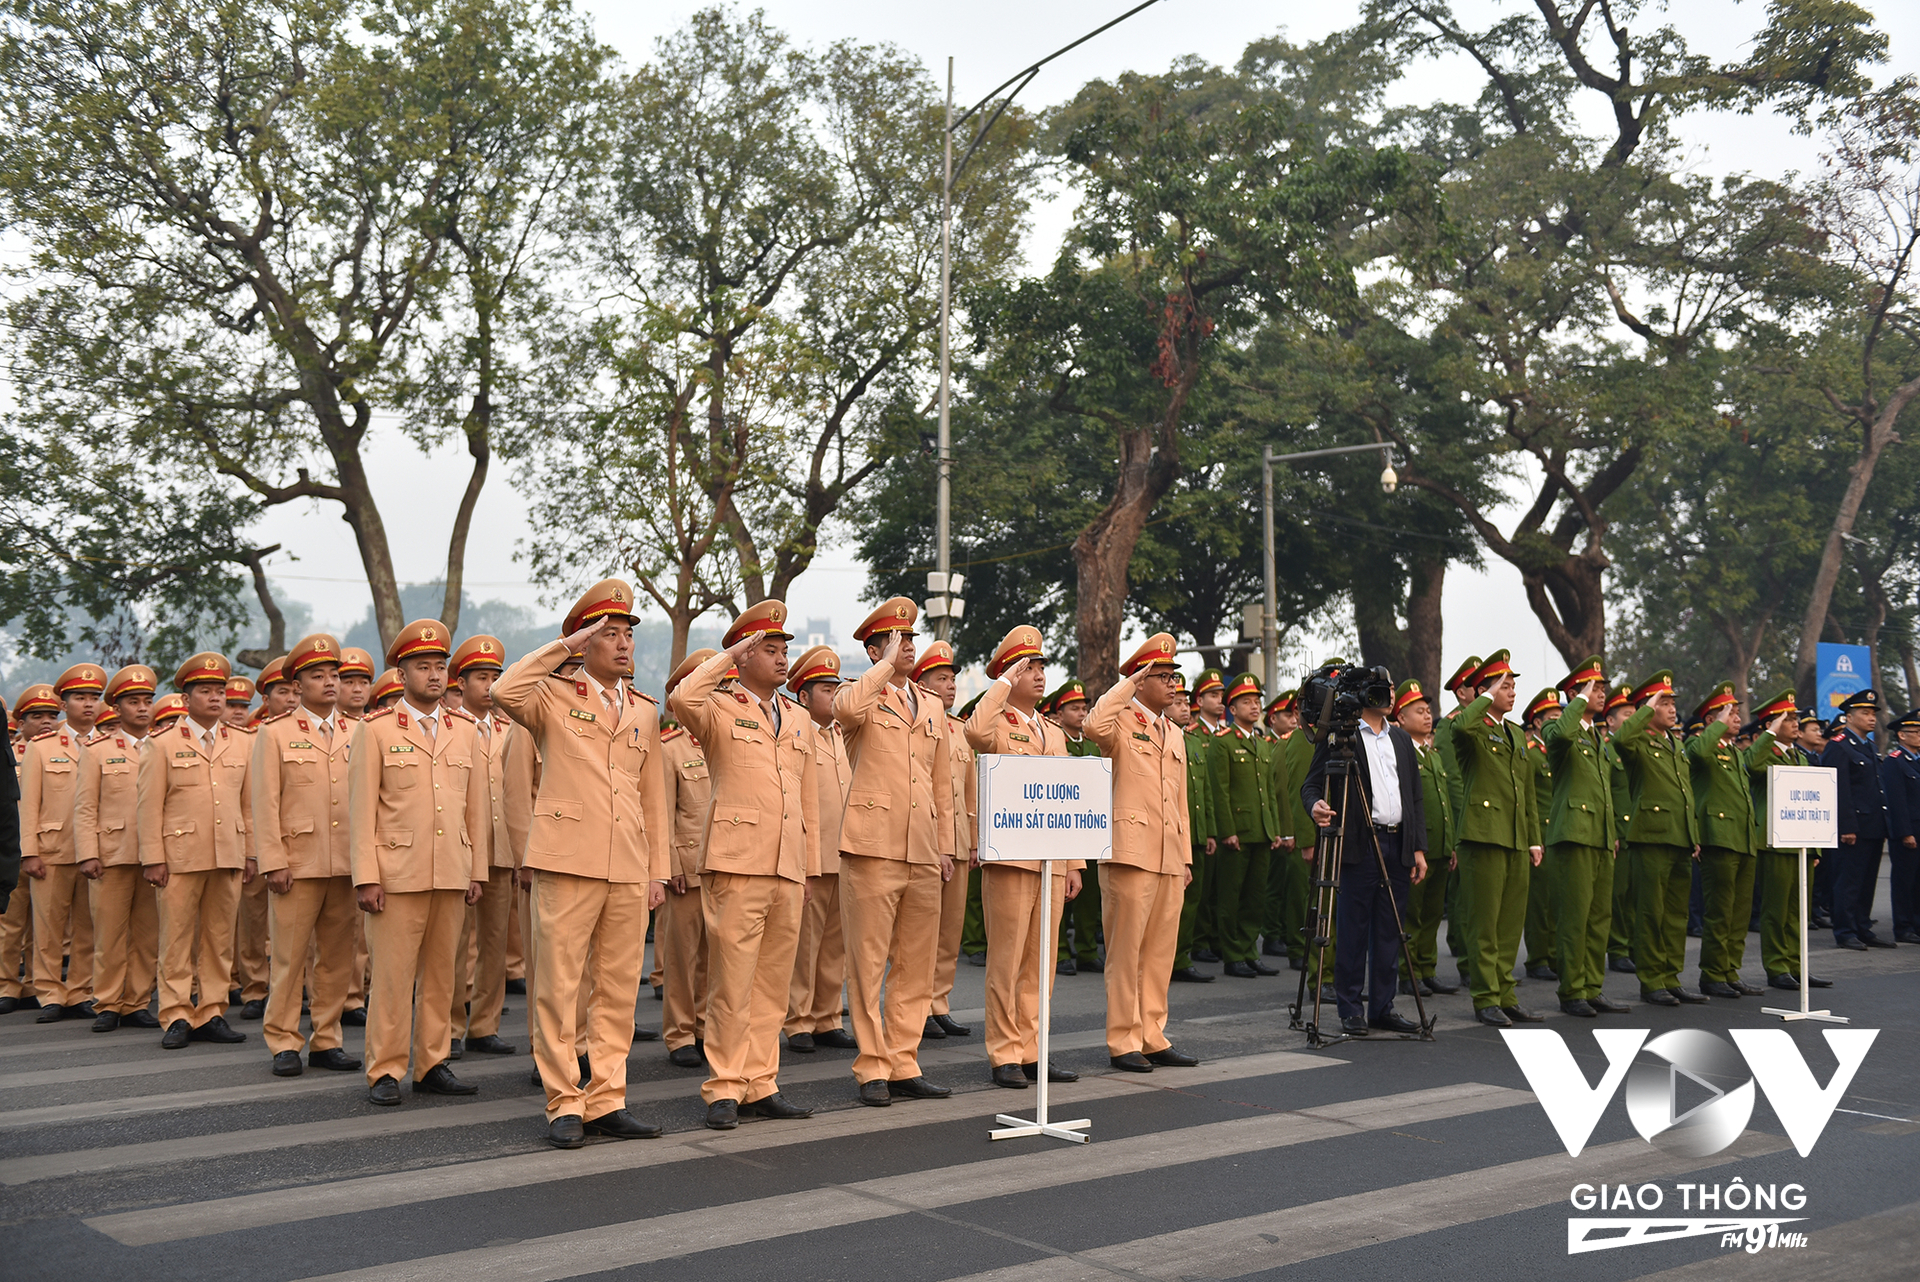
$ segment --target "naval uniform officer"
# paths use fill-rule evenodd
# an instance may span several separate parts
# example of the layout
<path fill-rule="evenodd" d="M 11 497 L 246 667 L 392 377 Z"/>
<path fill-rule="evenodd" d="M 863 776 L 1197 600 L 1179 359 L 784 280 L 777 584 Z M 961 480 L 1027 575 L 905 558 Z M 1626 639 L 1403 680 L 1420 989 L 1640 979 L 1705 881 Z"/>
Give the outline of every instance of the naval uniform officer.
<path fill-rule="evenodd" d="M 842 996 L 846 975 L 846 951 L 839 882 L 841 828 L 852 776 L 844 740 L 833 716 L 833 699 L 841 683 L 839 656 L 830 646 L 822 644 L 807 650 L 793 666 L 787 687 L 815 723 L 821 874 L 813 881 L 802 918 L 785 1025 L 788 1048 L 804 1053 L 820 1048 L 857 1049 L 857 1043 L 841 1024 Z"/>
<path fill-rule="evenodd" d="M 83 753 L 74 811 L 77 866 L 89 882 L 89 911 L 94 930 L 93 976 L 95 1013 L 92 1031 L 105 1032 L 121 1027 L 158 1028 L 158 1020 L 147 1008 L 154 994 L 158 963 L 158 907 L 155 889 L 144 881 L 139 860 L 136 817 L 138 764 L 148 745 L 158 679 L 152 668 L 137 663 L 120 668 L 106 683 L 105 705 L 115 713 L 114 725 L 102 731 L 100 722 Z"/>
<path fill-rule="evenodd" d="M 1895 940 L 1874 934 L 1869 923 L 1887 829 L 1885 801 L 1873 739 L 1878 720 L 1879 700 L 1877 690 L 1866 689 L 1849 696 L 1838 706 L 1843 725 L 1830 739 L 1818 764 L 1838 770 L 1839 847 L 1833 853 L 1837 866 L 1834 871 L 1832 918 L 1835 944 L 1841 948 L 1895 947 Z"/>
<path fill-rule="evenodd" d="M 1898 741 L 1890 747 L 1881 764 L 1883 793 L 1886 798 L 1892 870 L 1891 882 L 1893 927 L 1897 943 L 1920 943 L 1920 709 L 1910 710 L 1889 724 Z"/>

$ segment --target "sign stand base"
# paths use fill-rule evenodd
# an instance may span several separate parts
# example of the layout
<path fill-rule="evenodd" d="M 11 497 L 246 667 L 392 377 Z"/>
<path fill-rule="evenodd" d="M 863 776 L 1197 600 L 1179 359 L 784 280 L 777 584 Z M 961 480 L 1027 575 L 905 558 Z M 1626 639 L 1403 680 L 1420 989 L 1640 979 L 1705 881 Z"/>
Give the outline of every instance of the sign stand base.
<path fill-rule="evenodd" d="M 1807 961 L 1808 941 L 1809 891 L 1806 847 L 1801 847 L 1798 854 L 1800 909 L 1800 1004 L 1797 1010 L 1778 1008 L 1762 1008 L 1762 1013 L 1779 1017 L 1788 1022 L 1804 1020 L 1843 1024 L 1851 1022 L 1847 1017 L 1836 1016 L 1826 1010 L 1814 1011 L 1810 1009 L 1810 988 Z"/>
<path fill-rule="evenodd" d="M 1092 1124 L 1088 1118 L 1055 1123 L 1049 1119 L 1049 1085 L 1048 1081 L 1051 978 L 1055 959 L 1055 916 L 1051 904 L 1051 860 L 1041 861 L 1040 917 L 1042 922 L 1039 982 L 1037 1085 L 1038 1091 L 1036 1114 L 1032 1121 L 1013 1115 L 997 1115 L 995 1119 L 1002 1128 L 990 1131 L 990 1140 L 1000 1140 L 1039 1135 L 1084 1144 L 1091 1138 L 1082 1132 Z"/>

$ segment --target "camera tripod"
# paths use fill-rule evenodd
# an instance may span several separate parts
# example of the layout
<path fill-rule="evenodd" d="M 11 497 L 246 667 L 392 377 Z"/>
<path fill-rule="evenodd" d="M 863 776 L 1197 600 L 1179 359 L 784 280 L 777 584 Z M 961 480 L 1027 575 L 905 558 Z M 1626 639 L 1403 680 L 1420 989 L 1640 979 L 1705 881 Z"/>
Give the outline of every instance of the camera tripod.
<path fill-rule="evenodd" d="M 1289 1029 L 1305 1030 L 1310 1047 L 1319 1048 L 1353 1039 L 1344 1031 L 1329 1033 L 1322 1031 L 1322 993 L 1327 976 L 1327 952 L 1331 942 L 1348 805 L 1356 795 L 1371 816 L 1370 800 L 1356 768 L 1353 743 L 1354 734 L 1329 728 L 1325 733 L 1330 737 L 1326 797 L 1339 797 L 1333 825 L 1319 830 L 1313 856 L 1311 913 L 1307 927 L 1310 957 L 1303 969 L 1295 1002 L 1289 1008 Z M 1397 1034 L 1400 1039 L 1432 1041 L 1435 1019 L 1425 1011 L 1418 979 L 1414 977 L 1408 945 L 1410 941 L 1377 834 L 1368 823 L 1368 838 L 1378 865 L 1382 886 L 1386 889 L 1400 942 L 1401 966 L 1416 1001 L 1418 1032 Z M 1307 987 L 1314 984 L 1310 1013 L 1308 1009 Z"/>

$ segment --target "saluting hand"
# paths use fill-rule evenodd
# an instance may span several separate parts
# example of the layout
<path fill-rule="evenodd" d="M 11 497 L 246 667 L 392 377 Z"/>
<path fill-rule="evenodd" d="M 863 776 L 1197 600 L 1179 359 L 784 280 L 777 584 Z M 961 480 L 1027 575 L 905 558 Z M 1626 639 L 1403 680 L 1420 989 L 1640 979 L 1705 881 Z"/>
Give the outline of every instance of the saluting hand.
<path fill-rule="evenodd" d="M 889 632 L 885 643 L 882 648 L 881 660 L 891 666 L 895 665 L 896 660 L 904 643 L 906 634 L 902 631 L 896 629 Z"/>
<path fill-rule="evenodd" d="M 605 628 L 612 616 L 603 615 L 591 624 L 575 631 L 564 639 L 570 653 L 576 655 L 583 654 L 588 640 Z"/>
<path fill-rule="evenodd" d="M 726 650 L 728 655 L 736 662 L 760 643 L 767 633 L 762 629 L 750 633 L 742 637 Z"/>
<path fill-rule="evenodd" d="M 1026 672 L 1031 665 L 1031 656 L 1021 658 L 1001 674 L 1001 679 L 1005 680 L 1011 685 L 1015 685 L 1020 677 Z"/>

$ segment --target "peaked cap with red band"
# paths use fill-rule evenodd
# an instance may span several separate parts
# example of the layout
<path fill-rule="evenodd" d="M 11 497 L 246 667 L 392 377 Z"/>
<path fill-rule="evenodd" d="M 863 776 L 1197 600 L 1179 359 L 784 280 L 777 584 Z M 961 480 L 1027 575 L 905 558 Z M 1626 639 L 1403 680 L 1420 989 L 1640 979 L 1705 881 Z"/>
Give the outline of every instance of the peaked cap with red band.
<path fill-rule="evenodd" d="M 566 636 L 596 622 L 601 617 L 610 617 L 624 621 L 630 625 L 638 620 L 632 611 L 634 596 L 631 586 L 619 579 L 607 579 L 595 584 L 580 597 L 566 615 L 562 623 L 561 635 Z"/>
<path fill-rule="evenodd" d="M 404 681 L 397 669 L 390 668 L 383 672 L 373 686 L 369 700 L 369 704 L 377 704 L 383 699 L 404 693 Z"/>
<path fill-rule="evenodd" d="M 1482 663 L 1480 656 L 1469 656 L 1453 673 L 1444 684 L 1443 689 L 1449 693 L 1456 692 L 1462 685 L 1466 684 Z"/>
<path fill-rule="evenodd" d="M 674 689 L 699 666 L 720 652 L 712 648 L 700 648 L 688 653 L 669 675 L 664 685 L 663 696 L 670 696 Z"/>
<path fill-rule="evenodd" d="M 437 619 L 422 619 L 410 623 L 403 628 L 387 651 L 387 663 L 396 669 L 407 658 L 437 655 L 444 657 L 451 654 L 451 640 L 447 628 Z"/>
<path fill-rule="evenodd" d="M 789 614 L 785 602 L 768 599 L 752 605 L 735 619 L 722 637 L 722 648 L 729 648 L 744 637 L 756 633 L 788 639 L 792 639 L 792 633 L 784 627 Z"/>
<path fill-rule="evenodd" d="M 1570 694 L 1590 682 L 1605 682 L 1604 666 L 1598 655 L 1588 657 L 1575 666 L 1559 684 L 1558 688 Z"/>
<path fill-rule="evenodd" d="M 256 691 L 255 683 L 245 676 L 235 675 L 229 677 L 226 683 L 226 703 L 250 704 Z"/>
<path fill-rule="evenodd" d="M 364 676 L 370 680 L 377 675 L 373 657 L 368 651 L 357 647 L 343 647 L 340 651 L 340 674 L 343 678 L 349 676 Z"/>
<path fill-rule="evenodd" d="M 1003 639 L 986 668 L 988 678 L 997 678 L 1009 668 L 1023 658 L 1039 658 L 1042 653 L 1042 638 L 1038 628 L 1023 623 L 1012 629 Z"/>
<path fill-rule="evenodd" d="M 232 673 L 231 664 L 226 657 L 215 652 L 200 652 L 188 658 L 177 670 L 172 683 L 177 690 L 184 692 L 190 684 L 216 682 L 225 687 Z"/>
<path fill-rule="evenodd" d="M 1694 712 L 1694 719 L 1703 722 L 1711 715 L 1737 702 L 1733 681 L 1724 681 L 1716 685 Z"/>
<path fill-rule="evenodd" d="M 103 694 L 106 684 L 106 673 L 100 666 L 88 663 L 72 665 L 60 675 L 53 684 L 54 691 L 62 697 L 77 693 Z"/>
<path fill-rule="evenodd" d="M 157 691 L 158 679 L 154 669 L 142 664 L 129 664 L 116 671 L 105 686 L 105 700 L 109 705 L 123 697 L 140 694 L 154 695 Z"/>
<path fill-rule="evenodd" d="M 823 680 L 839 681 L 840 677 L 840 659 L 838 654 L 830 645 L 815 645 L 804 652 L 793 666 L 787 684 L 790 692 L 798 694 L 809 682 Z"/>
<path fill-rule="evenodd" d="M 1226 697 L 1229 703 L 1244 695 L 1262 696 L 1263 690 L 1259 678 L 1251 672 L 1243 672 L 1235 677 L 1226 690 Z"/>
<path fill-rule="evenodd" d="M 1530 723 L 1536 716 L 1549 711 L 1558 712 L 1561 707 L 1558 688 L 1548 687 L 1538 692 L 1527 706 L 1523 716 L 1523 721 Z"/>
<path fill-rule="evenodd" d="M 502 671 L 504 667 L 504 646 L 499 638 L 488 634 L 476 634 L 462 641 L 455 649 L 449 660 L 449 673 L 451 678 L 459 678 L 470 672 L 486 670 Z"/>
<path fill-rule="evenodd" d="M 918 608 L 911 599 L 903 596 L 896 596 L 885 601 L 870 614 L 854 631 L 854 640 L 865 643 L 886 632 L 897 631 L 913 632 L 917 620 Z"/>
<path fill-rule="evenodd" d="M 300 639 L 285 658 L 285 671 L 291 675 L 296 675 L 307 668 L 326 663 L 339 663 L 342 651 L 338 640 L 330 634 L 316 633 Z"/>
<path fill-rule="evenodd" d="M 1396 720 L 1406 707 L 1429 698 L 1423 690 L 1419 681 L 1411 678 L 1400 683 L 1396 690 L 1390 713 L 1391 717 Z"/>
<path fill-rule="evenodd" d="M 928 645 L 919 656 L 911 672 L 911 678 L 917 682 L 926 674 L 943 667 L 951 669 L 956 666 L 952 647 L 948 642 L 936 640 Z"/>
<path fill-rule="evenodd" d="M 12 709 L 13 715 L 22 716 L 36 712 L 60 712 L 63 706 L 52 685 L 47 683 L 36 683 L 25 688 L 18 697 Z"/>
<path fill-rule="evenodd" d="M 1121 675 L 1130 677 L 1152 666 L 1164 665 L 1171 666 L 1175 663 L 1176 643 L 1171 634 L 1163 632 L 1155 634 L 1142 643 L 1126 660 L 1121 666 Z"/>
<path fill-rule="evenodd" d="M 1674 695 L 1673 676 L 1671 670 L 1660 670 L 1654 674 L 1645 682 L 1634 690 L 1630 698 L 1636 706 L 1642 705 L 1661 694 Z"/>

